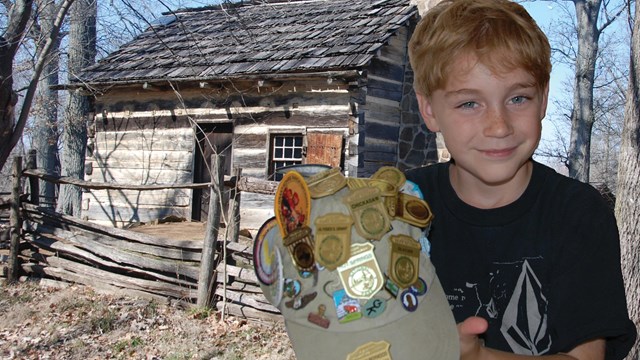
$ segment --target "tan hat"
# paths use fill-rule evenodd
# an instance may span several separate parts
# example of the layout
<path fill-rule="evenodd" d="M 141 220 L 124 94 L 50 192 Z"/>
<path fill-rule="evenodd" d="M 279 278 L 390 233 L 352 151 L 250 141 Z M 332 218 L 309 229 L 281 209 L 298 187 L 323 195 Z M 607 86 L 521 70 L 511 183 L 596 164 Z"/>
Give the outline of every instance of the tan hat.
<path fill-rule="evenodd" d="M 346 179 L 335 169 L 305 178 L 295 171 L 288 172 L 280 183 L 275 201 L 276 216 L 265 223 L 258 233 L 254 247 L 254 267 L 266 298 L 282 312 L 297 359 L 459 359 L 458 334 L 453 316 L 432 264 L 418 241 L 423 235 L 423 229 L 412 224 L 430 222 L 431 214 L 427 204 L 416 196 L 409 194 L 398 195 L 398 189 L 407 188 L 404 178 L 389 181 L 388 171 L 394 171 L 386 167 L 387 175 L 365 179 Z M 385 187 L 390 184 L 393 192 Z"/>

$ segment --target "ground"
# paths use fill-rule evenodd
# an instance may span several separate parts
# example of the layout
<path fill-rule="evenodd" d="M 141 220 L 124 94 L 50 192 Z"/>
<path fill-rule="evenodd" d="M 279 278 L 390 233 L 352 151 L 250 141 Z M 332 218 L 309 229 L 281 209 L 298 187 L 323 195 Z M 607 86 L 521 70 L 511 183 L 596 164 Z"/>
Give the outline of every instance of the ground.
<path fill-rule="evenodd" d="M 295 359 L 290 342 L 281 323 L 249 323 L 242 319 L 227 317 L 223 320 L 218 312 L 199 310 L 186 310 L 169 305 L 136 298 L 99 294 L 84 286 L 49 287 L 33 281 L 10 285 L 4 284 L 0 287 L 0 312 L 2 316 L 0 323 L 0 359 L 168 359 Z"/>
<path fill-rule="evenodd" d="M 80 359 L 84 360 L 103 359 L 139 359 L 152 360 L 221 359 L 225 360 L 248 359 L 295 359 L 291 345 L 282 323 L 256 323 L 228 316 L 222 319 L 221 313 L 210 310 L 189 310 L 147 300 L 128 297 L 99 294 L 87 287 L 56 282 L 31 280 L 11 285 L 0 284 L 0 359 Z M 195 222 L 173 223 L 169 222 L 135 227 L 131 230 L 178 240 L 187 239 L 195 240 L 204 238 L 204 224 Z"/>

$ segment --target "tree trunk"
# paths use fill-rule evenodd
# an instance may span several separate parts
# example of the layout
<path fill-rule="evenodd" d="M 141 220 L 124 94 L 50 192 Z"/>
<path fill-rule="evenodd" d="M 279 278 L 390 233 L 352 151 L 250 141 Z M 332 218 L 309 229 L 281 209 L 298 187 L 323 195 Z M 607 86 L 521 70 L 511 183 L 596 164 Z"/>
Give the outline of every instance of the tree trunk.
<path fill-rule="evenodd" d="M 597 22 L 602 0 L 574 0 L 577 20 L 578 40 L 578 51 L 576 59 L 576 69 L 574 83 L 574 91 L 573 108 L 571 114 L 572 123 L 568 163 L 569 169 L 569 176 L 584 182 L 589 182 L 590 151 L 592 130 L 595 119 L 593 108 L 593 92 L 595 77 L 595 69 L 600 31 L 597 27 Z"/>
<path fill-rule="evenodd" d="M 637 326 L 640 322 L 640 240 L 640 223 L 637 219 L 640 219 L 640 105 L 638 101 L 640 93 L 640 20 L 640 6 L 636 5 L 631 48 L 631 56 L 629 90 L 627 95 L 622 142 L 619 157 L 617 195 L 615 211 L 620 233 L 622 264 L 622 269 L 625 282 L 628 306 L 631 318 Z M 627 358 L 637 360 L 640 356 L 640 341 L 637 342 Z"/>
<path fill-rule="evenodd" d="M 14 58 L 26 28 L 32 9 L 33 0 L 18 0 L 13 4 L 4 34 L 0 36 L 0 169 L 3 167 L 13 147 L 9 148 L 11 138 L 14 130 L 15 122 L 15 107 L 17 103 L 18 97 L 17 93 L 13 90 L 13 70 Z M 5 153 L 7 158 L 2 159 Z"/>
<path fill-rule="evenodd" d="M 48 54 L 44 57 L 46 62 L 43 68 L 42 76 L 39 82 L 32 114 L 35 120 L 33 135 L 33 146 L 37 152 L 37 166 L 48 173 L 57 174 L 59 169 L 58 152 L 58 131 L 57 127 L 58 113 L 58 91 L 49 89 L 51 85 L 57 85 L 59 78 L 58 74 L 60 59 L 59 51 L 60 41 L 56 40 Z M 43 50 L 48 34 L 52 32 L 57 11 L 55 2 L 48 0 L 36 0 L 39 11 L 38 21 L 39 27 L 37 51 L 39 55 Z M 54 208 L 56 188 L 52 182 L 41 181 L 39 185 L 41 206 Z"/>
<path fill-rule="evenodd" d="M 67 113 L 64 121 L 62 171 L 64 176 L 80 179 L 84 179 L 84 166 L 87 136 L 86 124 L 93 107 L 92 99 L 77 92 L 70 91 Z M 72 5 L 70 17 L 69 60 L 69 82 L 73 81 L 82 68 L 94 63 L 96 54 L 96 27 L 97 5 L 95 0 L 78 0 Z M 57 210 L 59 212 L 77 217 L 81 217 L 81 208 L 82 194 L 81 189 L 73 185 L 61 185 Z"/>

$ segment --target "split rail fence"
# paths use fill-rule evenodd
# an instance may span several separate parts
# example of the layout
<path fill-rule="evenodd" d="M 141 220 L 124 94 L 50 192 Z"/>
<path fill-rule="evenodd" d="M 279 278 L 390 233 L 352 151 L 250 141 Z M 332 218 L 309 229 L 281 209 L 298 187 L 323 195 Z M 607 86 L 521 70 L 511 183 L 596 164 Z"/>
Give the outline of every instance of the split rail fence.
<path fill-rule="evenodd" d="M 223 313 L 255 320 L 279 320 L 279 311 L 264 298 L 253 270 L 252 240 L 239 234 L 239 213 L 241 192 L 251 192 L 263 194 L 274 194 L 278 183 L 241 176 L 241 169 L 236 169 L 233 175 L 226 179 L 222 174 L 223 157 L 214 155 L 211 161 L 212 183 L 164 185 L 127 185 L 87 182 L 72 178 L 54 176 L 35 169 L 33 159 L 27 160 L 27 169 L 22 170 L 22 158 L 15 158 L 13 165 L 13 185 L 11 199 L 3 201 L 10 206 L 10 253 L 7 271 L 8 282 L 17 280 L 20 274 L 88 285 L 101 291 L 121 293 L 164 301 L 177 302 L 187 306 L 214 307 Z M 90 189 L 136 190 L 147 191 L 170 188 L 210 189 L 211 195 L 205 236 L 203 240 L 181 240 L 167 239 L 123 229 L 102 226 L 38 206 L 38 179 Z M 220 195 L 224 187 L 230 188 L 229 217 L 226 234 L 219 234 L 221 206 Z M 23 194 L 21 184 L 24 177 L 30 185 L 28 194 Z"/>

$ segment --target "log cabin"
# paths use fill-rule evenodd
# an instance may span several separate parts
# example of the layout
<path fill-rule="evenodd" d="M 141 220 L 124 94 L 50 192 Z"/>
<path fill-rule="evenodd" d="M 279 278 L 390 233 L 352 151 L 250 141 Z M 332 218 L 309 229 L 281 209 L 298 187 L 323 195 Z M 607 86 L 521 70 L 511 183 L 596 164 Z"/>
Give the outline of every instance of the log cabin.
<path fill-rule="evenodd" d="M 90 123 L 85 180 L 134 184 L 209 182 L 209 155 L 216 153 L 225 155 L 225 173 L 241 167 L 243 176 L 279 180 L 278 168 L 295 164 L 322 164 L 341 168 L 346 176 L 368 177 L 383 165 L 405 169 L 439 161 L 436 136 L 428 131 L 420 117 L 412 85 L 412 72 L 408 59 L 407 44 L 419 17 L 417 7 L 406 0 L 314 0 L 301 1 L 222 4 L 202 8 L 178 10 L 166 13 L 141 34 L 81 73 L 78 82 L 69 85 L 91 92 L 95 99 L 95 115 Z M 194 220 L 206 220 L 207 191 L 170 189 L 152 192 L 103 190 L 86 192 L 83 197 L 83 217 L 94 222 L 122 226 L 135 222 L 145 222 L 171 215 Z M 273 213 L 273 197 L 243 192 L 241 207 L 242 227 L 254 230 Z"/>

